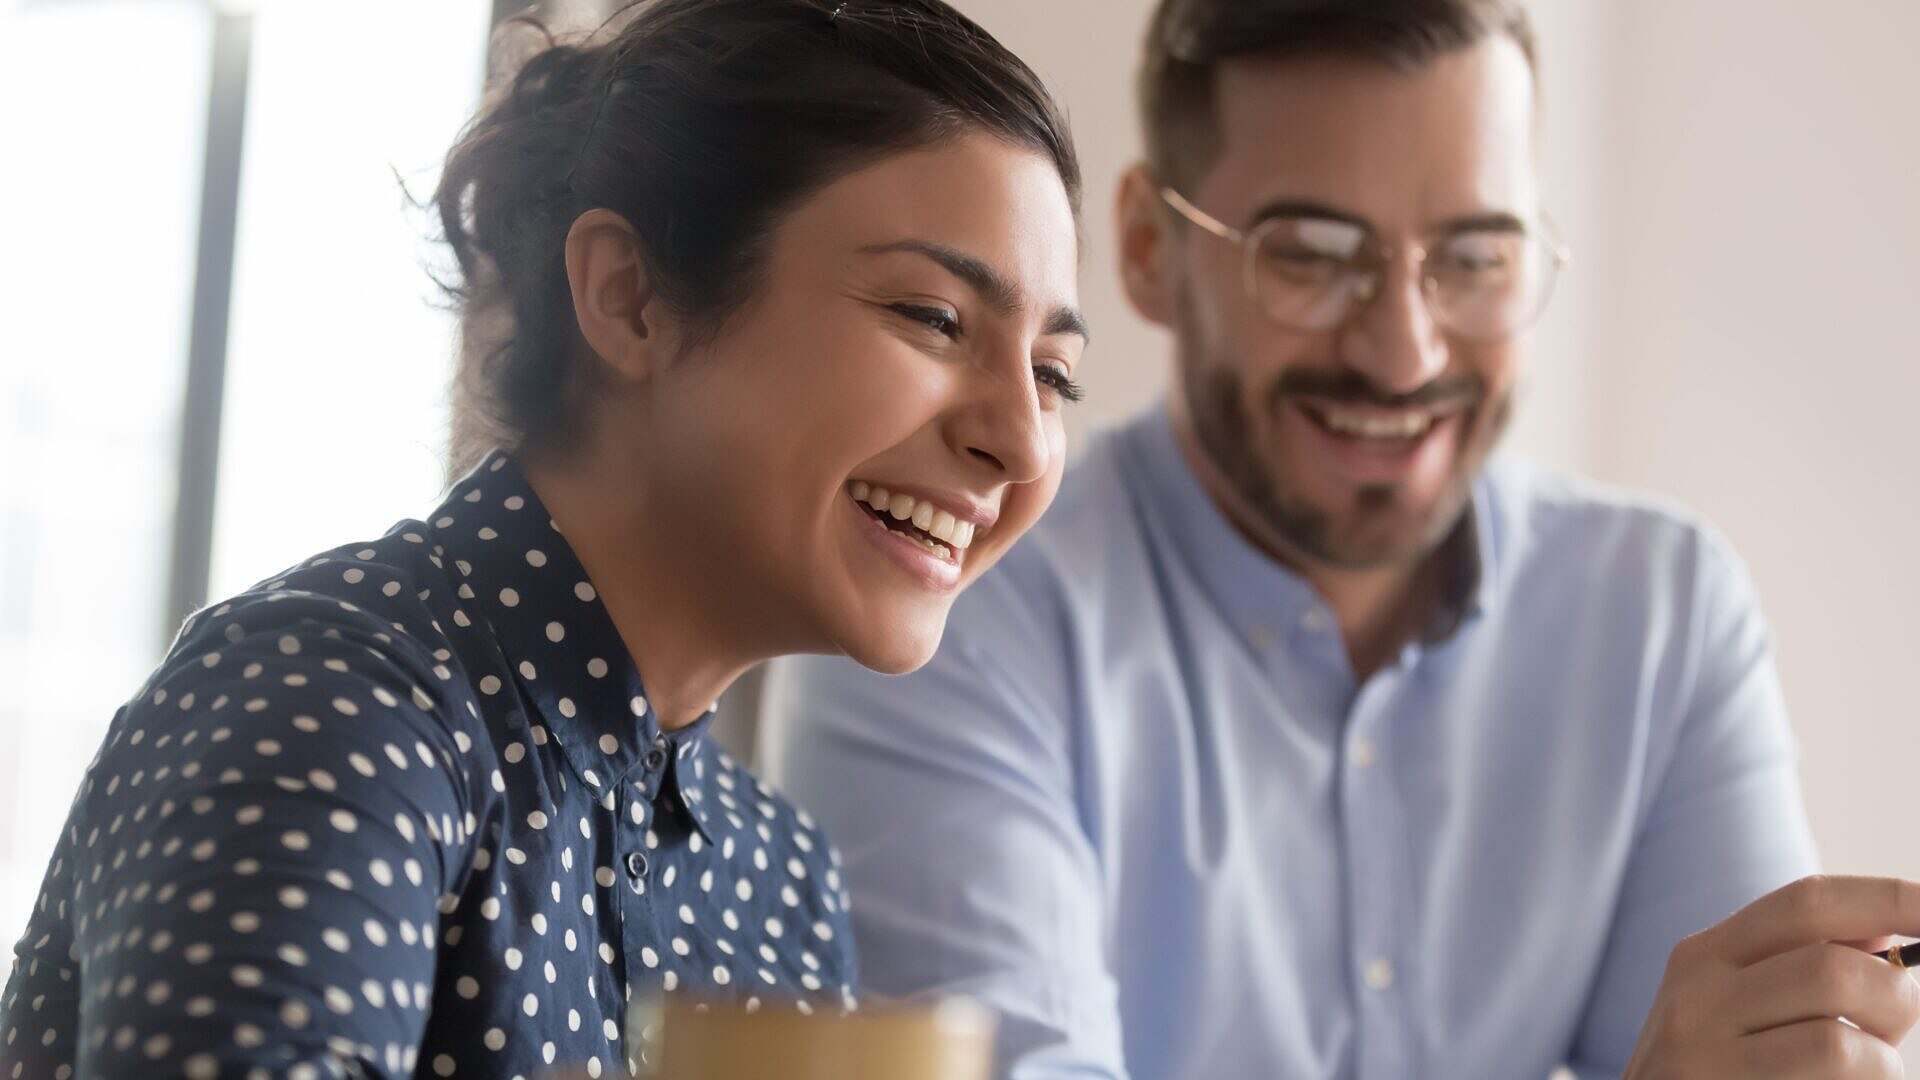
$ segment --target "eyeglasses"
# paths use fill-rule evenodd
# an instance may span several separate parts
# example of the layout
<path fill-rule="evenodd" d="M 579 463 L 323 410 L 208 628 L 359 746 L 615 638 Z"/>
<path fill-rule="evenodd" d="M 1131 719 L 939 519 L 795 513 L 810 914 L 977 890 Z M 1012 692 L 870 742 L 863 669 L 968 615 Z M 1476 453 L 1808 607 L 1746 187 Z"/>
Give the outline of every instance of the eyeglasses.
<path fill-rule="evenodd" d="M 1379 293 L 1388 267 L 1397 255 L 1391 247 L 1368 243 L 1372 232 L 1360 223 L 1328 217 L 1288 216 L 1269 218 L 1250 231 L 1237 230 L 1208 215 L 1170 187 L 1161 188 L 1162 198 L 1193 225 L 1243 248 L 1245 289 L 1271 320 L 1286 328 L 1310 332 L 1331 330 L 1344 324 Z M 1405 250 L 1413 262 L 1429 312 L 1440 326 L 1462 338 L 1485 343 L 1504 341 L 1530 326 L 1545 309 L 1561 269 L 1571 256 L 1555 235 L 1550 221 L 1542 220 L 1540 231 L 1500 226 L 1460 228 L 1437 238 L 1429 245 L 1408 245 Z"/>

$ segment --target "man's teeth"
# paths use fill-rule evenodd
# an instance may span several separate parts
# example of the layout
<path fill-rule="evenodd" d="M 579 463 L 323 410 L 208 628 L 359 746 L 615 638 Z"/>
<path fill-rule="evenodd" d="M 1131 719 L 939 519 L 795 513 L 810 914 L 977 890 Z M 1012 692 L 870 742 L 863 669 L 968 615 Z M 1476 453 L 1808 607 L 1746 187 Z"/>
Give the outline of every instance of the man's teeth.
<path fill-rule="evenodd" d="M 970 546 L 976 530 L 972 523 L 958 520 L 949 512 L 935 507 L 932 503 L 856 480 L 849 485 L 849 492 L 855 499 L 899 521 L 910 521 L 919 530 L 957 550 L 964 550 Z"/>
<path fill-rule="evenodd" d="M 1416 412 L 1387 415 L 1358 413 L 1334 409 L 1321 410 L 1320 415 L 1328 428 L 1338 433 L 1366 438 L 1388 439 L 1392 438 L 1405 439 L 1424 435 L 1436 420 L 1431 413 Z"/>

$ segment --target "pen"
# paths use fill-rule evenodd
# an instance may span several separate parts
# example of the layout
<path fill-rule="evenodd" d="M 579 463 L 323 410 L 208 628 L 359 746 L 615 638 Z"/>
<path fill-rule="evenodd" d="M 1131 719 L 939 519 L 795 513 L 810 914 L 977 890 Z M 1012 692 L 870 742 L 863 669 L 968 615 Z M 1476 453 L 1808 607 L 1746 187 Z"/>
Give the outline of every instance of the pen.
<path fill-rule="evenodd" d="M 1920 942 L 1912 942 L 1872 954 L 1901 968 L 1920 967 Z"/>

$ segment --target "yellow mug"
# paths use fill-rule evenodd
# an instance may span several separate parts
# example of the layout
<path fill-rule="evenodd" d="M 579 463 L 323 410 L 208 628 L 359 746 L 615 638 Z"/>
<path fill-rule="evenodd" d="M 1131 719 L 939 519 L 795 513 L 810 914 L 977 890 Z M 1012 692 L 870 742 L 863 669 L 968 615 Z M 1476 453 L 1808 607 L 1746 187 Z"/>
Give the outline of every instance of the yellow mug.
<path fill-rule="evenodd" d="M 696 1002 L 682 995 L 671 995 L 662 1000 L 635 1004 L 629 1015 L 630 1046 L 641 1050 L 641 1076 L 662 1080 L 990 1080 L 994 1025 L 993 1014 L 972 1002 L 956 1000 L 920 1007 L 870 1007 L 844 1015 L 806 1015 L 774 1004 L 751 1012 L 736 1006 Z"/>

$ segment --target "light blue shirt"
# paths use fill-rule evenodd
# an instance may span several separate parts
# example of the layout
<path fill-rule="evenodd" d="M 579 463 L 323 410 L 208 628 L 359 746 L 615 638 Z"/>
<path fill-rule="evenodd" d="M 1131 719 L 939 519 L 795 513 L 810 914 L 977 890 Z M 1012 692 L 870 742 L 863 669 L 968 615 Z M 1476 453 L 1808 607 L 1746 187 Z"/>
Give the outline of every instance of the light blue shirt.
<path fill-rule="evenodd" d="M 770 777 L 818 818 L 844 854 L 868 995 L 972 994 L 1002 1011 L 1001 1068 L 1017 1078 L 1431 1078 L 1541 1080 L 1564 1063 L 1584 1077 L 1616 1077 L 1629 1056 L 1673 944 L 1816 866 L 1767 629 L 1745 570 L 1724 544 L 1689 516 L 1510 462 L 1494 462 L 1477 482 L 1459 546 L 1468 568 L 1454 629 L 1416 643 L 1357 686 L 1331 612 L 1304 581 L 1252 548 L 1224 520 L 1184 463 L 1163 407 L 1094 442 L 1045 519 L 957 603 L 938 657 L 912 676 L 878 677 L 843 659 L 801 659 L 778 666 L 770 681 L 766 753 Z"/>

